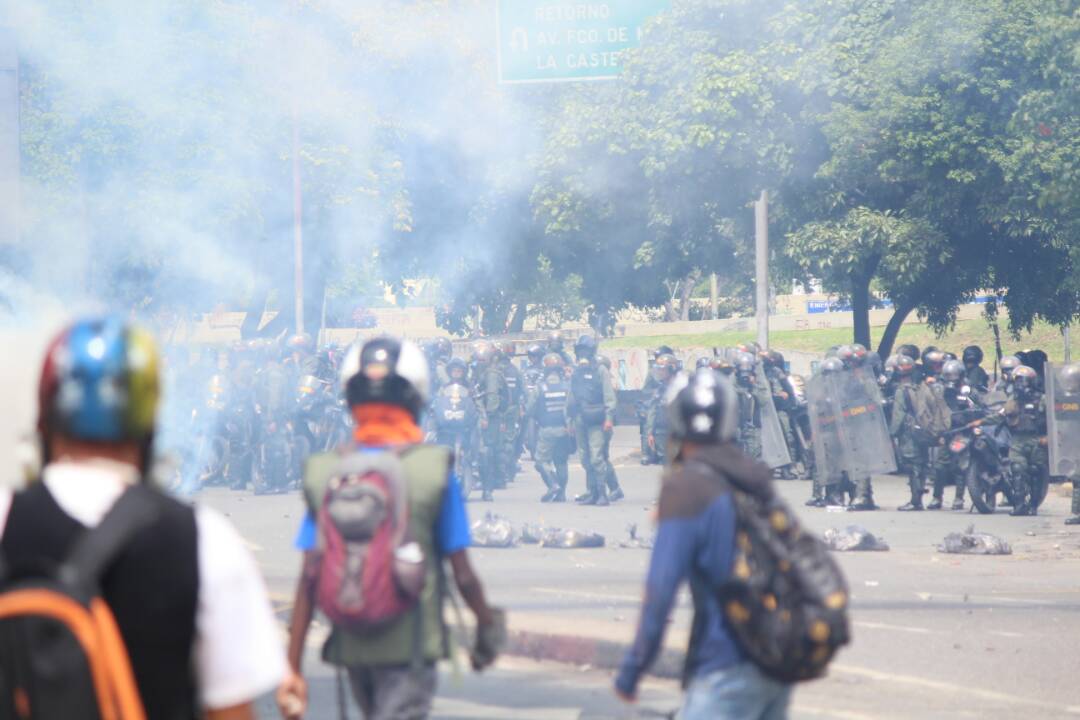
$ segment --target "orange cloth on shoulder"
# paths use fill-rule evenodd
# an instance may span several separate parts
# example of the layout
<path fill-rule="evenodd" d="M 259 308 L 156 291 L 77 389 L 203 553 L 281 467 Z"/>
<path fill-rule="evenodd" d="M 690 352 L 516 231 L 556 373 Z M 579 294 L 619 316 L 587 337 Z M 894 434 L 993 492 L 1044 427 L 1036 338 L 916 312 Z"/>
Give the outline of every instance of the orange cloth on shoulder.
<path fill-rule="evenodd" d="M 358 443 L 365 445 L 386 445 L 416 443 L 423 441 L 423 432 L 409 412 L 398 406 L 379 403 L 371 403 L 352 407 L 351 411 L 355 423 L 354 438 Z"/>

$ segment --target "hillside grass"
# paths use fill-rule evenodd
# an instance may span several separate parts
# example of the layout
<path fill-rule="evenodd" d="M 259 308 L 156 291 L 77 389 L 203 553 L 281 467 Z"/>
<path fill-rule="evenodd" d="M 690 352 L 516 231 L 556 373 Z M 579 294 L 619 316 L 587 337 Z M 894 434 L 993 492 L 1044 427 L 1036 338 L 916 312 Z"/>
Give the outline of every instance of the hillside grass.
<path fill-rule="evenodd" d="M 938 337 L 926 324 L 906 324 L 899 334 L 897 345 L 908 343 L 924 348 L 930 344 L 959 354 L 966 345 L 982 346 L 987 358 L 985 365 L 992 365 L 994 342 L 993 330 L 982 319 L 961 321 L 951 330 Z M 757 339 L 755 332 L 713 333 L 620 338 L 603 341 L 605 348 L 654 348 L 660 345 L 668 345 L 674 348 L 703 347 L 727 347 Z M 770 345 L 781 350 L 790 350 L 821 354 L 833 346 L 852 342 L 852 329 L 812 329 L 797 331 L 779 331 L 770 333 Z M 1020 350 L 1042 348 L 1054 362 L 1062 362 L 1064 353 L 1064 341 L 1061 332 L 1055 327 L 1042 323 L 1034 325 L 1032 333 L 1024 333 L 1017 340 L 1010 337 L 1006 330 L 1002 328 L 1002 349 L 1007 354 Z M 1072 360 L 1080 360 L 1080 328 L 1072 333 Z M 875 348 L 884 331 L 884 327 L 871 327 L 871 335 Z"/>

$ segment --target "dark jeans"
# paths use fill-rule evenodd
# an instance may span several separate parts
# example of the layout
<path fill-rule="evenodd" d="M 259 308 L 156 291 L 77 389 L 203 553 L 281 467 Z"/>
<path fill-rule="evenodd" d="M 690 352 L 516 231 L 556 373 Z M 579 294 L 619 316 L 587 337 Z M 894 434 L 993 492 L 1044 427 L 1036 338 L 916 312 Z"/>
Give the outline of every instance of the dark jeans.
<path fill-rule="evenodd" d="M 410 665 L 396 666 L 364 666 L 347 668 L 353 693 L 365 720 L 426 720 L 430 714 L 437 684 L 437 672 L 434 664 L 430 663 L 414 670 Z"/>

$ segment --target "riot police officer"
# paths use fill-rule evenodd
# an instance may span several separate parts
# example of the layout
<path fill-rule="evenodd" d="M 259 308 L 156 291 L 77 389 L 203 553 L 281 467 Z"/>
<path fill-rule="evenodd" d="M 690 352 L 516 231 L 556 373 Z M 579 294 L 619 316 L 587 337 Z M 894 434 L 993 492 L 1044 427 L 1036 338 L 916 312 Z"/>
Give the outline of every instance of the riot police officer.
<path fill-rule="evenodd" d="M 536 423 L 538 431 L 535 466 L 548 490 L 541 498 L 541 502 L 566 502 L 565 492 L 568 480 L 568 462 L 572 443 L 567 414 L 569 390 L 561 357 L 554 353 L 548 353 L 542 362 L 546 371 L 531 400 L 527 413 L 528 417 Z"/>
<path fill-rule="evenodd" d="M 667 445 L 669 425 L 665 402 L 665 396 L 668 388 L 678 371 L 678 362 L 673 354 L 666 353 L 658 356 L 654 364 L 651 374 L 655 385 L 649 405 L 648 415 L 646 421 L 646 430 L 648 446 L 655 456 L 659 464 L 664 465 L 667 459 Z"/>
<path fill-rule="evenodd" d="M 1010 515 L 1019 516 L 1037 514 L 1037 507 L 1042 499 L 1042 492 L 1048 480 L 1048 450 L 1043 441 L 1046 435 L 1046 415 L 1045 398 L 1039 388 L 1039 376 L 1034 369 L 1020 364 L 1012 373 L 1013 393 L 1003 409 L 1004 418 L 1010 430 L 1011 440 L 1009 455 L 1014 493 L 1014 507 Z"/>
<path fill-rule="evenodd" d="M 605 440 L 603 454 L 607 469 L 605 481 L 607 488 L 609 500 L 613 502 L 623 499 L 624 494 L 621 488 L 614 465 L 611 460 L 610 449 L 613 436 L 613 432 L 605 434 Z M 613 386 L 615 377 L 611 358 L 605 355 L 600 355 L 597 359 L 598 363 L 606 370 Z"/>
<path fill-rule="evenodd" d="M 793 461 L 800 455 L 800 448 L 795 435 L 792 415 L 796 408 L 796 402 L 783 355 L 774 349 L 760 352 L 763 367 L 777 413 L 779 422 L 789 454 Z M 796 479 L 790 465 L 781 469 L 781 478 L 786 479 Z"/>
<path fill-rule="evenodd" d="M 503 449 L 509 426 L 509 416 L 513 409 L 509 388 L 502 370 L 501 349 L 484 343 L 474 352 L 474 373 L 477 382 L 475 391 L 478 407 L 482 442 L 481 447 L 480 478 L 483 489 L 482 500 L 493 501 L 493 490 L 505 487 L 510 474 L 505 462 L 507 455 Z"/>
<path fill-rule="evenodd" d="M 982 349 L 974 344 L 965 348 L 962 353 L 962 360 L 966 384 L 978 392 L 983 393 L 989 388 L 990 380 L 988 373 L 981 366 L 984 356 Z"/>
<path fill-rule="evenodd" d="M 561 332 L 557 330 L 553 330 L 548 334 L 547 347 L 547 352 L 559 355 L 565 365 L 569 370 L 573 365 L 573 361 L 565 349 L 565 344 L 563 336 Z"/>
<path fill-rule="evenodd" d="M 761 440 L 761 400 L 755 376 L 756 364 L 754 356 L 747 352 L 741 352 L 735 362 L 736 389 L 739 407 L 739 433 L 738 442 L 744 453 L 753 458 L 760 459 L 762 453 Z"/>
<path fill-rule="evenodd" d="M 581 335 L 575 344 L 577 363 L 570 380 L 570 394 L 568 400 L 568 413 L 573 424 L 582 465 L 586 474 L 586 492 L 574 499 L 579 503 L 594 505 L 609 505 L 606 481 L 609 475 L 604 453 L 605 444 L 609 441 L 606 436 L 613 432 L 616 406 L 616 399 L 613 385 L 607 370 L 596 361 L 598 347 L 596 339 L 590 335 Z"/>
<path fill-rule="evenodd" d="M 522 373 L 514 364 L 511 356 L 512 346 L 505 343 L 496 343 L 499 366 L 510 394 L 510 406 L 507 413 L 507 435 L 503 438 L 502 449 L 505 467 L 509 469 L 509 480 L 513 478 L 520 469 L 519 462 L 523 445 L 522 426 L 526 402 L 525 385 Z"/>
<path fill-rule="evenodd" d="M 1002 358 L 1000 365 L 1000 376 L 994 384 L 994 390 L 1000 392 L 1009 398 L 1013 393 L 1013 374 L 1016 369 L 1022 365 L 1020 359 L 1014 355 L 1010 355 Z"/>
<path fill-rule="evenodd" d="M 896 388 L 889 429 L 897 450 L 897 458 L 902 469 L 908 473 L 911 498 L 908 503 L 898 508 L 901 511 L 920 511 L 924 509 L 923 500 L 929 465 L 929 447 L 925 438 L 920 436 L 916 420 L 917 404 L 917 394 L 921 392 L 916 377 L 916 369 L 914 361 L 906 355 L 898 355 L 896 365 L 896 372 L 899 384 Z"/>
<path fill-rule="evenodd" d="M 949 360 L 943 367 L 940 377 L 944 400 L 948 406 L 952 417 L 952 429 L 960 428 L 982 415 L 980 408 L 970 392 L 970 386 L 966 384 L 965 364 L 957 360 Z M 951 455 L 946 446 L 938 447 L 937 453 L 933 460 L 933 471 L 934 481 L 933 498 L 926 509 L 937 510 L 943 507 L 944 487 L 953 479 L 955 483 L 955 492 L 952 510 L 964 510 L 965 480 L 962 476 L 951 477 L 954 469 Z"/>

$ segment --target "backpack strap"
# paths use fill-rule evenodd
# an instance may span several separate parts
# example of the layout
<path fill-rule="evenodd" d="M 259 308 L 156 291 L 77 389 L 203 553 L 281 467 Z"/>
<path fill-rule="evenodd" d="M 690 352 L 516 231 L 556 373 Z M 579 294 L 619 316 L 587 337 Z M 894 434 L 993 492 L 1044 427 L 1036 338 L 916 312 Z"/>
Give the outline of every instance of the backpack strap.
<path fill-rule="evenodd" d="M 125 490 L 97 527 L 87 530 L 80 539 L 60 570 L 60 579 L 78 586 L 95 585 L 106 568 L 127 543 L 140 531 L 155 523 L 160 509 L 152 496 L 153 490 L 143 485 L 137 485 Z"/>

